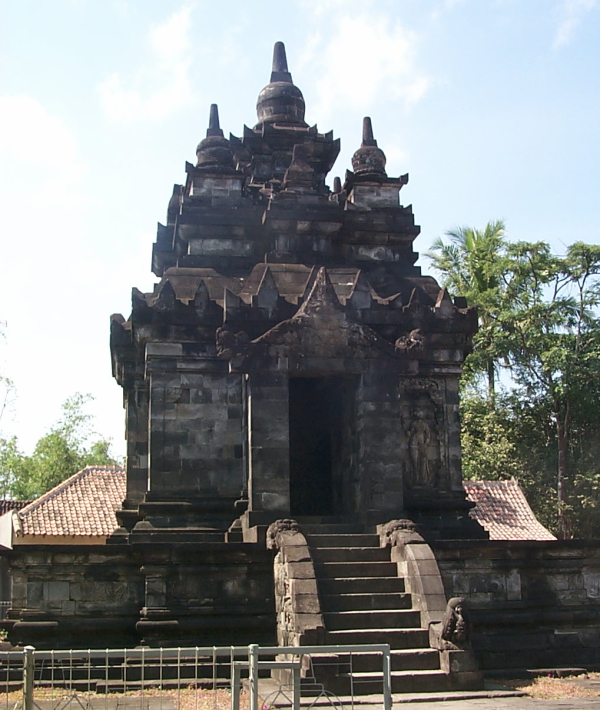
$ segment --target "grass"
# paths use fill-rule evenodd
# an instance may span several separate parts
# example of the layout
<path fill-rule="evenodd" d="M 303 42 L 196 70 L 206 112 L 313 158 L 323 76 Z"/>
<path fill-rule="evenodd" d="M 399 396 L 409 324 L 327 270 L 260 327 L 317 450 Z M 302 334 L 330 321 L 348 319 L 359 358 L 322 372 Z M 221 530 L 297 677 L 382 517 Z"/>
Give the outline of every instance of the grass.
<path fill-rule="evenodd" d="M 178 689 L 161 690 L 153 688 L 143 691 L 131 691 L 120 693 L 98 694 L 91 692 L 81 692 L 73 693 L 67 689 L 63 690 L 46 688 L 36 688 L 34 696 L 36 703 L 41 703 L 44 708 L 58 708 L 78 710 L 88 707 L 102 709 L 106 702 L 106 707 L 113 709 L 122 705 L 121 700 L 128 700 L 127 706 L 139 699 L 139 708 L 148 708 L 146 702 L 151 702 L 154 709 L 159 710 L 164 703 L 164 709 L 177 708 L 181 710 L 231 710 L 231 692 L 227 689 L 205 689 L 192 686 L 182 687 Z M 22 691 L 13 691 L 0 697 L 0 710 L 12 710 L 22 707 Z M 249 702 L 247 693 L 243 692 L 240 695 L 240 710 L 248 710 Z"/>
<path fill-rule="evenodd" d="M 582 675 L 559 678 L 548 676 L 539 676 L 532 679 L 523 679 L 503 680 L 502 684 L 524 692 L 533 698 L 540 699 L 600 698 L 600 683 L 597 689 L 587 686 L 582 680 L 600 680 L 600 673 L 589 673 Z"/>

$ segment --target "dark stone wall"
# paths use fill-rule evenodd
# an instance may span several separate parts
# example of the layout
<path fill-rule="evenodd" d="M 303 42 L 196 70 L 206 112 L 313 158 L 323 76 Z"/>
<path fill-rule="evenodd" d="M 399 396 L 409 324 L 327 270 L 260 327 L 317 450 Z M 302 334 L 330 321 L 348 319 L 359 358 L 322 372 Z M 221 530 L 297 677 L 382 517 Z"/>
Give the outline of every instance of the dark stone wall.
<path fill-rule="evenodd" d="M 15 549 L 9 559 L 13 581 L 13 597 L 8 619 L 1 625 L 9 631 L 9 640 L 15 644 L 32 644 L 39 648 L 112 648 L 144 644 L 171 646 L 196 645 L 246 645 L 250 643 L 272 644 L 276 640 L 273 569 L 273 553 L 262 546 L 245 543 L 153 543 L 147 544 L 100 546 L 23 545 Z"/>
<path fill-rule="evenodd" d="M 570 667 L 600 667 L 600 541 L 438 541 L 433 546 L 443 580 L 447 598 L 462 596 L 468 600 L 474 623 L 473 645 L 483 670 Z"/>
<path fill-rule="evenodd" d="M 133 507 L 142 501 L 147 490 L 148 482 L 148 419 L 149 397 L 147 384 L 143 383 L 142 385 L 134 388 L 126 394 L 125 401 L 126 423 L 127 456 L 126 460 L 127 476 L 126 507 Z"/>
<path fill-rule="evenodd" d="M 101 546 L 30 545 L 15 548 L 9 557 L 12 579 L 12 607 L 3 626 L 9 630 L 9 640 L 14 644 L 31 644 L 40 648 L 59 648 L 101 646 L 129 646 L 138 642 L 135 627 L 144 598 L 143 579 L 139 569 L 139 562 L 125 550 L 108 549 Z"/>
<path fill-rule="evenodd" d="M 374 522 L 383 522 L 392 517 L 396 517 L 403 508 L 403 481 L 401 460 L 398 455 L 402 426 L 399 403 L 398 377 L 391 373 L 368 372 L 362 375 L 358 391 L 357 426 L 359 443 L 358 454 L 358 467 L 362 484 L 361 489 L 357 494 L 354 502 L 355 510 L 368 514 L 375 515 Z"/>
<path fill-rule="evenodd" d="M 289 513 L 290 505 L 289 470 L 289 395 L 287 374 L 278 372 L 257 372 L 248 378 L 249 460 L 249 510 Z"/>
<path fill-rule="evenodd" d="M 147 345 L 148 359 L 152 354 L 152 372 L 150 384 L 149 431 L 150 480 L 149 489 L 156 498 L 174 500 L 198 497 L 209 498 L 238 499 L 244 490 L 245 474 L 243 462 L 244 418 L 242 395 L 242 375 L 223 372 L 172 371 L 168 365 L 187 364 L 182 353 L 169 353 L 175 358 L 170 363 L 161 360 L 159 350 L 167 348 L 181 350 L 181 344 L 154 344 Z"/>
<path fill-rule="evenodd" d="M 273 553 L 261 545 L 245 543 L 153 543 L 140 545 L 139 555 L 143 558 L 142 571 L 145 577 L 145 605 L 141 612 L 141 619 L 136 628 L 144 642 L 150 645 L 176 646 L 181 645 L 245 645 L 251 643 L 273 643 L 276 636 L 274 596 Z"/>

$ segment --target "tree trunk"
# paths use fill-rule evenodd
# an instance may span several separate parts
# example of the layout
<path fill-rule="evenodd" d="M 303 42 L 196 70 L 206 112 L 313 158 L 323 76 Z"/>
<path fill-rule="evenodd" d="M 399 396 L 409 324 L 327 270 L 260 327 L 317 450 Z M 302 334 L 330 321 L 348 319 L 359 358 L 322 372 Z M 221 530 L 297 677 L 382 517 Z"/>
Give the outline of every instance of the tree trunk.
<path fill-rule="evenodd" d="M 559 539 L 565 539 L 567 535 L 567 524 L 565 514 L 565 504 L 566 500 L 564 486 L 565 481 L 567 474 L 567 436 L 564 423 L 559 412 L 556 415 L 558 457 L 557 495 L 558 513 L 558 529 L 557 534 Z"/>
<path fill-rule="evenodd" d="M 493 360 L 489 360 L 487 364 L 488 393 L 490 403 L 492 408 L 494 407 L 495 395 L 495 365 Z"/>

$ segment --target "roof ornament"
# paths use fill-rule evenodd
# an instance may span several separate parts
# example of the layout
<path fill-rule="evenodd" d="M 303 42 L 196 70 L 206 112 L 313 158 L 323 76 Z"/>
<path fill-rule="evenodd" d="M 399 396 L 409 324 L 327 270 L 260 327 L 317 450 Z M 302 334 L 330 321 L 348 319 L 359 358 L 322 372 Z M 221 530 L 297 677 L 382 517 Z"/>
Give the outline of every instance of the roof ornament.
<path fill-rule="evenodd" d="M 293 84 L 292 76 L 288 69 L 285 46 L 283 42 L 277 41 L 274 46 L 272 68 L 270 82 L 284 82 Z"/>
<path fill-rule="evenodd" d="M 293 84 L 292 76 L 288 69 L 285 47 L 282 41 L 274 44 L 272 70 L 269 84 L 260 92 L 257 102 L 257 112 L 259 124 L 270 123 L 284 123 L 304 126 L 308 125 L 304 122 L 305 106 L 304 98 L 300 89 Z"/>
<path fill-rule="evenodd" d="M 197 159 L 197 168 L 209 172 L 217 172 L 221 173 L 234 171 L 233 154 L 229 141 L 225 138 L 219 122 L 218 106 L 211 103 L 209 117 L 209 124 L 206 134 L 206 138 L 201 141 L 198 146 L 196 151 Z"/>
<path fill-rule="evenodd" d="M 207 136 L 216 136 L 225 137 L 221 128 L 220 129 L 220 124 L 217 104 L 211 104 L 209 114 L 209 125 L 207 131 Z"/>
<path fill-rule="evenodd" d="M 355 152 L 352 158 L 352 162 L 353 170 L 356 176 L 367 177 L 387 177 L 385 169 L 386 161 L 386 157 L 383 151 L 378 147 L 377 142 L 374 138 L 371 119 L 370 117 L 364 117 L 363 122 L 363 131 L 361 147 Z"/>

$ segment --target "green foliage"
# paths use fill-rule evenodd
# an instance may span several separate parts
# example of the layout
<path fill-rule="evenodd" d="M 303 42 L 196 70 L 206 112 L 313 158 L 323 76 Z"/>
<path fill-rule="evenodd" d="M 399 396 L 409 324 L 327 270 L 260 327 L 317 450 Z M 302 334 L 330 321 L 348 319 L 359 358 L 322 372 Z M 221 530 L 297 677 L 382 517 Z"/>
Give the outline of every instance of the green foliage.
<path fill-rule="evenodd" d="M 552 254 L 548 243 L 506 242 L 502 222 L 490 222 L 483 231 L 464 228 L 448 233 L 450 244 L 437 240 L 429 255 L 447 285 L 478 306 L 480 329 L 474 341 L 474 350 L 465 363 L 467 392 L 462 405 L 464 470 L 467 478 L 498 479 L 514 476 L 520 479 L 539 518 L 561 536 L 600 534 L 600 472 L 597 442 L 600 437 L 600 321 L 597 314 L 600 303 L 600 247 L 576 241 L 562 258 Z M 499 366 L 508 371 L 511 386 L 508 395 L 495 395 L 494 375 Z M 477 389 L 478 378 L 485 373 L 488 378 L 488 397 L 484 397 Z"/>
<path fill-rule="evenodd" d="M 557 504 L 557 466 L 558 452 L 555 422 L 551 402 L 530 398 L 519 388 L 497 395 L 493 409 L 487 397 L 469 386 L 461 400 L 461 416 L 464 477 L 469 480 L 501 480 L 514 477 L 519 481 L 538 519 L 551 530 L 558 532 L 560 523 Z M 600 537 L 600 423 L 598 416 L 588 417 L 583 409 L 579 409 L 568 451 L 568 476 L 565 481 L 565 502 L 563 510 L 566 537 Z"/>
<path fill-rule="evenodd" d="M 84 406 L 92 400 L 90 395 L 75 394 L 63 403 L 61 417 L 45 436 L 39 439 L 32 454 L 28 456 L 21 452 L 16 438 L 0 439 L 0 493 L 5 497 L 25 499 L 35 498 L 55 486 L 63 480 L 88 465 L 115 465 L 119 463 L 110 452 L 110 441 L 97 437 L 93 431 L 93 417 L 84 411 Z"/>
<path fill-rule="evenodd" d="M 474 391 L 463 394 L 461 402 L 461 438 L 463 454 L 462 462 L 464 478 L 468 480 L 505 480 L 513 478 L 521 478 L 524 472 L 513 436 L 513 425 L 504 406 L 490 407 L 487 398 Z"/>
<path fill-rule="evenodd" d="M 483 230 L 466 227 L 459 227 L 446 233 L 449 243 L 439 237 L 433 244 L 427 255 L 442 276 L 443 285 L 455 294 L 466 297 L 469 305 L 478 306 L 479 330 L 475 336 L 473 352 L 465 364 L 465 374 L 472 376 L 485 371 L 488 382 L 488 391 L 491 398 L 494 394 L 497 362 L 504 354 L 499 346 L 497 317 L 504 292 L 503 278 L 506 244 L 504 239 L 505 225 L 502 220 L 488 222 Z"/>

